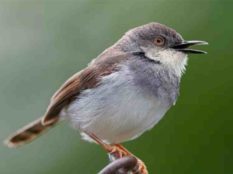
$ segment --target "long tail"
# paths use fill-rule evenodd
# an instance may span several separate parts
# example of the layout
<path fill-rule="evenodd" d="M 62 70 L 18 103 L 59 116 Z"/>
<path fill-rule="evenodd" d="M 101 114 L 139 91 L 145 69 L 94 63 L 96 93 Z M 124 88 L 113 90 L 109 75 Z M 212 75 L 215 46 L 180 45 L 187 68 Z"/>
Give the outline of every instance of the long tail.
<path fill-rule="evenodd" d="M 43 119 L 41 118 L 37 120 L 36 120 L 19 130 L 7 139 L 4 142 L 5 145 L 11 148 L 19 147 L 20 146 L 32 141 L 33 140 L 46 131 L 52 127 L 55 123 L 54 123 L 47 125 L 43 125 L 41 121 Z"/>

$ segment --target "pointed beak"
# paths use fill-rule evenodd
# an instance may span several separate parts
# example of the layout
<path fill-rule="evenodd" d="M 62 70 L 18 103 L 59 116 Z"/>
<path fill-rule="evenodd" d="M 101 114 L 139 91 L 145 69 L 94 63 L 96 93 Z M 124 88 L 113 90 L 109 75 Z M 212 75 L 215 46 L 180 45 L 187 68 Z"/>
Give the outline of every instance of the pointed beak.
<path fill-rule="evenodd" d="M 178 51 L 180 51 L 187 54 L 207 54 L 207 52 L 200 50 L 193 49 L 189 49 L 190 46 L 197 45 L 208 45 L 208 42 L 202 41 L 195 40 L 191 41 L 184 41 L 181 43 L 171 47 L 172 48 Z"/>

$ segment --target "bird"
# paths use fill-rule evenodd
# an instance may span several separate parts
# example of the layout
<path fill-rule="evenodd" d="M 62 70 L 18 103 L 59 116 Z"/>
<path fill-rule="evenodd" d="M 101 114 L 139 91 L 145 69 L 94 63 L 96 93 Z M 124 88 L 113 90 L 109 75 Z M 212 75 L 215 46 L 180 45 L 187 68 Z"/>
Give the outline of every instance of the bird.
<path fill-rule="evenodd" d="M 181 35 L 173 29 L 165 25 L 156 22 L 152 22 L 131 29 L 124 34 L 117 42 L 105 50 L 98 56 L 89 63 L 87 67 L 72 76 L 55 92 L 50 101 L 47 109 L 44 115 L 16 132 L 5 140 L 5 144 L 9 147 L 18 147 L 30 142 L 62 120 L 68 120 L 74 129 L 79 131 L 84 140 L 99 144 L 111 155 L 113 160 L 119 158 L 126 156 L 134 156 L 120 144 L 124 142 L 135 139 L 147 131 L 151 129 L 163 118 L 166 113 L 176 102 L 180 92 L 180 84 L 181 78 L 185 71 L 188 59 L 188 54 L 206 54 L 206 52 L 201 50 L 191 49 L 190 46 L 197 45 L 207 45 L 206 41 L 195 40 L 185 41 Z M 138 157 L 139 165 L 139 170 L 144 174 L 148 173 L 145 165 Z"/>

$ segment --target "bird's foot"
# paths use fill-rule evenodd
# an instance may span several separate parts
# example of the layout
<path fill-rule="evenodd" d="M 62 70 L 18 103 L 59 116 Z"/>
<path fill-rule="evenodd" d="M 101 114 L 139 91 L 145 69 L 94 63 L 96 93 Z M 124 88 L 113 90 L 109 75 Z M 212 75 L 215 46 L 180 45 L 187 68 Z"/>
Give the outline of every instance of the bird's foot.
<path fill-rule="evenodd" d="M 132 174 L 148 174 L 148 171 L 146 166 L 143 161 L 136 157 L 137 161 L 137 165 L 136 165 L 135 169 L 132 170 Z"/>
<path fill-rule="evenodd" d="M 141 160 L 126 149 L 126 148 L 119 144 L 110 145 L 105 143 L 93 134 L 88 133 L 89 136 L 93 139 L 100 145 L 104 148 L 103 149 L 107 151 L 109 156 L 109 158 L 111 162 L 117 159 L 128 156 L 132 156 L 136 158 L 137 160 L 137 164 L 133 170 L 129 173 L 132 174 L 148 174 L 147 168 L 143 161 Z"/>
<path fill-rule="evenodd" d="M 120 144 L 116 144 L 114 145 L 109 145 L 110 147 L 109 149 L 111 150 L 109 151 L 108 152 L 110 158 L 110 161 L 113 161 L 120 158 L 127 156 L 134 156 L 134 155 L 121 145 Z"/>
<path fill-rule="evenodd" d="M 112 147 L 112 151 L 107 153 L 109 154 L 109 158 L 111 162 L 117 159 L 127 156 L 132 156 L 136 158 L 137 160 L 137 164 L 133 170 L 132 170 L 130 174 L 148 174 L 147 168 L 143 161 L 139 159 L 139 158 L 135 156 L 125 148 L 121 145 L 120 144 L 116 144 L 111 146 Z"/>

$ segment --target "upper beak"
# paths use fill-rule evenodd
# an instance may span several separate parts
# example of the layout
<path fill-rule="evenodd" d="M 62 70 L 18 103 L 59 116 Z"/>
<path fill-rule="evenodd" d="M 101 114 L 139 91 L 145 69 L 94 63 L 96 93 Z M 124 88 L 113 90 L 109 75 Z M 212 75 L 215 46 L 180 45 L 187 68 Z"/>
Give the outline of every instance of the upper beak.
<path fill-rule="evenodd" d="M 202 41 L 194 40 L 192 41 L 184 41 L 181 43 L 174 46 L 172 46 L 172 48 L 178 50 L 176 51 L 180 51 L 189 54 L 187 53 L 198 54 L 207 54 L 207 52 L 201 50 L 191 49 L 186 49 L 190 47 L 190 46 L 197 45 L 208 45 L 208 42 Z"/>

